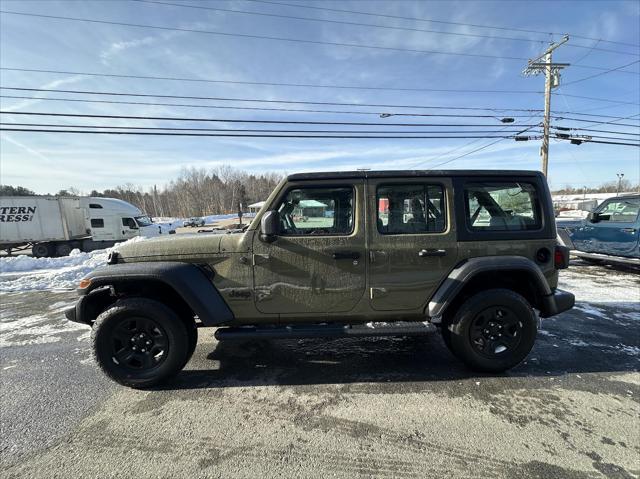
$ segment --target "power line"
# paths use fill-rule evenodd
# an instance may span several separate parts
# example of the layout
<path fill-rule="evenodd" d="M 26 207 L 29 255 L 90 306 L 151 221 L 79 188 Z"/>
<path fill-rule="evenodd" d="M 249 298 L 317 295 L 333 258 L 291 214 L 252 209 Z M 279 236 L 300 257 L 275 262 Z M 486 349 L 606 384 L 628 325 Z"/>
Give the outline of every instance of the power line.
<path fill-rule="evenodd" d="M 585 99 L 595 101 L 599 101 L 619 104 L 624 105 L 638 105 L 638 102 L 607 99 L 600 98 L 587 96 L 575 95 L 568 94 L 562 93 L 563 96 L 581 99 Z M 558 93 L 552 92 L 552 95 L 561 95 Z M 565 86 L 567 85 L 562 85 Z"/>
<path fill-rule="evenodd" d="M 210 30 L 203 30 L 140 24 L 83 18 L 40 14 L 0 10 L 0 13 L 5 14 L 17 15 L 61 20 L 83 22 L 141 28 L 145 28 L 206 34 L 223 36 L 247 38 L 266 40 L 291 42 L 322 45 L 395 51 L 414 53 L 437 54 L 484 58 L 491 58 L 507 60 L 516 60 L 521 61 L 526 59 L 514 57 L 510 57 L 482 54 L 451 52 L 447 52 L 432 50 L 425 50 L 390 47 L 323 41 L 261 35 L 222 32 Z"/>
<path fill-rule="evenodd" d="M 125 126 L 109 125 L 58 124 L 42 123 L 14 123 L 0 122 L 0 125 L 12 127 L 64 128 L 89 129 L 137 130 L 162 131 L 190 131 L 233 132 L 250 132 L 273 133 L 330 133 L 337 134 L 341 133 L 348 134 L 393 134 L 382 130 L 299 130 L 245 129 L 209 128 L 152 127 Z M 419 134 L 458 134 L 489 133 L 505 133 L 505 129 L 497 130 L 447 130 L 413 131 L 402 131 L 402 135 Z M 508 131 L 506 133 L 512 133 Z"/>
<path fill-rule="evenodd" d="M 589 141 L 594 138 L 625 141 L 640 141 L 640 139 L 607 136 L 597 135 L 573 134 L 569 134 L 558 132 L 553 134 L 555 139 L 582 139 L 585 141 Z"/>
<path fill-rule="evenodd" d="M 504 139 L 519 136 L 520 132 L 513 135 L 505 136 L 478 135 L 474 136 L 462 136 L 451 133 L 446 136 L 435 136 L 430 132 L 404 132 L 400 135 L 390 132 L 374 131 L 314 130 L 256 130 L 234 129 L 197 129 L 147 128 L 81 125 L 77 126 L 65 125 L 51 125 L 46 130 L 35 124 L 14 124 L 0 123 L 0 130 L 4 131 L 80 133 L 139 135 L 179 136 L 238 136 L 273 137 L 330 138 L 391 138 L 395 139 L 412 138 L 424 139 L 428 138 L 441 139 L 499 138 Z M 584 141 L 589 141 L 593 138 L 627 141 L 631 140 L 624 138 L 592 135 L 582 136 L 556 134 L 555 139 L 578 139 Z M 219 132 L 216 134 L 192 133 L 190 132 L 203 130 Z M 12 128 L 16 126 L 36 127 L 38 128 Z M 428 134 L 428 136 L 408 136 L 416 134 Z M 80 128 L 84 130 L 70 130 L 65 128 Z M 94 129 L 101 129 L 109 131 L 94 131 Z M 259 134 L 244 134 L 250 132 Z M 526 140 L 533 139 L 527 136 Z M 280 135 L 270 135 L 276 133 Z"/>
<path fill-rule="evenodd" d="M 551 128 L 556 129 L 560 131 L 580 131 L 593 132 L 608 133 L 621 135 L 636 136 L 640 136 L 640 133 L 621 132 L 619 131 L 603 130 L 597 129 L 581 128 L 561 127 L 552 125 Z"/>
<path fill-rule="evenodd" d="M 146 94 L 80 90 L 73 90 L 42 88 L 29 88 L 0 86 L 1 89 L 20 91 L 52 92 L 61 93 L 115 96 L 148 97 L 157 98 L 182 99 L 243 102 L 296 104 L 313 105 L 344 106 L 371 107 L 386 108 L 399 108 L 436 109 L 459 110 L 489 111 L 502 112 L 508 111 L 539 112 L 543 110 L 533 110 L 509 108 L 489 107 L 434 106 L 420 105 L 373 104 L 369 103 L 329 102 L 319 101 L 276 100 L 218 97 L 196 96 L 166 95 L 168 94 Z"/>
<path fill-rule="evenodd" d="M 57 74 L 120 78 L 192 82 L 233 84 L 252 85 L 275 86 L 315 88 L 323 88 L 357 90 L 386 91 L 438 92 L 465 93 L 498 93 L 521 94 L 539 94 L 539 91 L 525 90 L 472 90 L 450 89 L 415 88 L 405 87 L 383 87 L 344 85 L 316 84 L 269 82 L 260 82 L 229 80 L 200 79 L 196 78 L 151 76 L 120 74 L 99 73 L 56 70 L 35 69 L 0 67 L 0 70 L 15 71 L 34 73 L 52 73 Z"/>
<path fill-rule="evenodd" d="M 168 103 L 105 100 L 80 99 L 72 98 L 40 97 L 33 97 L 17 95 L 6 95 L 0 94 L 0 98 L 5 98 L 44 101 L 57 101 L 72 102 L 133 105 L 199 108 L 226 109 L 237 110 L 299 112 L 302 113 L 318 113 L 341 114 L 373 115 L 378 116 L 385 114 L 392 116 L 442 117 L 465 118 L 498 118 L 494 115 L 462 114 L 416 113 L 392 113 L 382 112 L 360 111 L 323 110 L 305 109 L 276 108 L 256 107 L 225 106 L 217 105 L 185 104 Z M 510 117 L 516 118 L 521 116 L 515 115 L 510 115 Z"/>
<path fill-rule="evenodd" d="M 32 88 L 0 86 L 0 89 L 19 91 L 42 92 L 113 96 L 179 99 L 184 99 L 239 102 L 262 103 L 317 105 L 340 106 L 372 107 L 402 109 L 406 108 L 427 109 L 463 110 L 478 111 L 511 112 L 524 112 L 531 113 L 542 112 L 542 109 L 529 109 L 498 107 L 482 107 L 417 105 L 357 103 L 289 100 L 280 100 L 254 99 L 231 97 L 221 97 L 193 96 L 158 94 L 113 92 L 86 90 L 74 90 L 47 88 Z M 568 114 L 606 118 L 620 118 L 620 116 L 591 114 L 585 112 L 555 111 L 554 114 Z M 620 102 L 625 104 L 633 102 Z"/>
<path fill-rule="evenodd" d="M 467 23 L 438 20 L 414 17 L 375 13 L 358 11 L 323 7 L 312 6 L 307 4 L 295 4 L 266 0 L 246 0 L 257 3 L 295 7 L 324 11 L 329 11 L 387 18 L 435 23 L 460 26 L 465 26 L 506 31 L 516 31 L 526 33 L 533 33 L 545 35 L 562 35 L 558 33 L 510 27 L 493 26 Z M 574 38 L 578 38 L 593 41 L 597 40 L 608 43 L 636 47 L 640 47 L 640 44 L 636 44 L 596 38 L 572 34 L 570 35 Z"/>
<path fill-rule="evenodd" d="M 640 126 L 636 125 L 631 125 L 619 123 L 618 122 L 623 120 L 632 119 L 639 117 L 640 117 L 640 114 L 636 114 L 625 117 L 622 117 L 614 120 L 608 121 L 596 122 L 590 121 L 592 122 L 586 122 L 590 125 L 587 126 L 592 126 L 612 124 L 618 126 L 631 126 L 635 128 L 637 128 Z"/>
<path fill-rule="evenodd" d="M 566 120 L 586 123 L 593 124 L 593 120 L 582 119 L 580 118 L 566 117 L 554 115 L 552 115 L 552 118 L 558 121 Z M 625 123 L 617 123 L 617 120 L 614 120 L 618 126 L 626 126 L 631 127 L 638 128 L 638 125 L 636 125 Z M 605 124 L 609 122 L 604 122 L 602 123 L 598 123 L 601 124 Z M 625 118 L 621 118 L 620 120 L 624 119 Z"/>
<path fill-rule="evenodd" d="M 432 169 L 442 165 L 447 164 L 454 161 L 467 156 L 476 152 L 483 150 L 500 142 L 504 140 L 504 138 L 492 142 L 463 154 L 453 158 L 437 164 L 432 166 L 430 169 Z"/>
<path fill-rule="evenodd" d="M 444 161 L 431 167 L 434 168 L 441 165 L 446 164 L 461 158 L 469 155 L 475 152 L 480 151 L 498 143 L 504 140 L 503 138 L 468 152 L 451 159 Z M 447 155 L 462 148 L 469 146 L 474 143 L 478 142 L 480 140 L 472 140 L 474 141 L 461 146 L 444 154 Z M 517 133 L 517 135 L 524 133 L 536 126 L 531 126 Z M 429 159 L 418 163 L 413 166 L 414 168 L 419 165 L 420 165 L 429 161 L 433 161 L 435 159 Z M 539 125 L 535 125 L 539 127 L 542 125 L 538 124 Z M 437 159 L 438 157 L 434 158 Z"/>
<path fill-rule="evenodd" d="M 15 115 L 40 116 L 86 118 L 134 119 L 141 120 L 173 121 L 212 122 L 243 123 L 286 124 L 325 125 L 360 126 L 410 127 L 414 126 L 427 127 L 495 127 L 495 125 L 487 124 L 459 124 L 441 123 L 437 124 L 433 123 L 395 123 L 373 122 L 344 122 L 322 121 L 282 120 L 264 120 L 204 118 L 166 117 L 140 116 L 118 115 L 82 114 L 44 112 L 6 111 L 0 111 L 0 114 Z M 517 125 L 520 126 L 530 126 L 528 125 Z"/>
<path fill-rule="evenodd" d="M 151 0 L 132 0 L 140 3 L 144 3 L 203 10 L 215 11 L 239 14 L 298 20 L 353 26 L 360 26 L 395 30 L 417 32 L 456 36 L 482 38 L 496 40 L 518 41 L 537 44 L 542 41 L 528 38 L 503 36 L 444 31 L 415 28 L 394 26 L 348 21 L 317 18 L 278 14 L 272 13 L 230 9 L 199 5 L 193 5 Z M 600 48 L 593 46 L 570 44 L 571 47 L 590 50 L 587 54 L 595 50 L 600 51 L 625 55 L 640 56 L 638 53 Z"/>
<path fill-rule="evenodd" d="M 579 141 L 583 143 L 609 144 L 612 145 L 629 146 L 640 147 L 640 143 L 616 142 L 604 141 L 598 140 L 594 140 L 579 138 L 561 138 L 556 136 L 555 138 L 559 140 L 566 141 Z"/>
<path fill-rule="evenodd" d="M 426 54 L 448 55 L 481 58 L 489 58 L 505 60 L 523 61 L 528 59 L 521 57 L 516 57 L 463 52 L 449 52 L 434 50 L 426 50 L 392 47 L 388 47 L 377 45 L 370 45 L 291 38 L 262 35 L 234 33 L 209 30 L 203 30 L 140 24 L 83 18 L 40 14 L 4 10 L 0 10 L 0 13 L 5 14 L 69 21 L 82 22 L 130 27 L 155 29 L 167 31 L 175 31 L 223 36 L 299 43 L 369 49 Z M 575 68 L 579 68 L 595 70 L 607 70 L 603 67 L 580 65 L 576 65 Z M 631 72 L 623 70 L 615 70 L 621 73 L 640 75 L 640 72 Z"/>
<path fill-rule="evenodd" d="M 431 169 L 447 164 L 464 157 L 468 156 L 472 154 L 490 147 L 502 141 L 507 138 L 503 138 L 492 142 L 458 156 L 432 166 Z M 590 143 L 607 144 L 623 146 L 631 146 L 640 147 L 640 143 L 614 142 L 603 141 L 597 140 L 586 140 L 580 139 L 586 143 Z M 559 140 L 563 140 L 567 141 L 575 140 L 575 138 L 558 138 Z"/>
<path fill-rule="evenodd" d="M 122 135 L 163 136 L 211 137 L 241 137 L 264 138 L 292 138 L 345 139 L 444 139 L 491 138 L 509 138 L 498 136 L 420 136 L 378 135 L 373 136 L 367 135 L 302 135 L 298 134 L 294 135 L 282 134 L 275 135 L 253 134 L 211 133 L 163 132 L 119 131 L 98 131 L 78 130 L 44 129 L 10 128 L 0 127 L 0 131 L 25 132 L 48 133 L 100 134 Z"/>
<path fill-rule="evenodd" d="M 624 68 L 635 64 L 640 63 L 640 60 L 637 60 L 630 63 L 614 68 L 595 74 L 582 78 L 564 83 L 563 87 L 566 86 L 585 81 L 610 73 L 617 71 L 619 71 Z M 579 66 L 574 64 L 573 67 Z"/>
<path fill-rule="evenodd" d="M 419 92 L 462 93 L 491 93 L 514 94 L 539 94 L 543 92 L 532 90 L 487 90 L 465 89 L 445 89 L 423 88 L 397 87 L 384 87 L 348 85 L 315 84 L 293 83 L 257 82 L 230 80 L 225 80 L 203 79 L 183 77 L 167 77 L 87 72 L 20 68 L 6 67 L 0 67 L 0 70 L 25 72 L 34 73 L 45 73 L 102 77 L 135 79 L 169 81 L 178 81 L 204 83 L 215 83 L 230 84 L 276 86 L 312 88 L 344 89 L 351 90 L 390 91 Z M 613 100 L 601 98 L 585 97 L 564 94 L 567 96 L 572 96 L 577 98 L 590 99 L 595 101 L 599 101 L 623 104 L 637 104 L 632 102 Z"/>

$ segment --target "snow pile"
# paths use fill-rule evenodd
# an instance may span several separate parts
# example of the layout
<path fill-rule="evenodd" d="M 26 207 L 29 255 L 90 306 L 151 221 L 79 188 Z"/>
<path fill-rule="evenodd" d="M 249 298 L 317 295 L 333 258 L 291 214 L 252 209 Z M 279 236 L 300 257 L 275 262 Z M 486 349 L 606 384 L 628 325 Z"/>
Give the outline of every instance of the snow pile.
<path fill-rule="evenodd" d="M 74 249 L 69 256 L 56 258 L 35 258 L 24 255 L 13 257 L 0 257 L 0 292 L 39 290 L 74 289 L 77 285 L 78 281 L 99 266 L 106 264 L 108 255 L 112 248 L 85 253 Z M 141 237 L 135 237 L 125 243 L 137 242 L 145 239 Z"/>
<path fill-rule="evenodd" d="M 28 272 L 37 270 L 54 269 L 69 267 L 76 267 L 94 261 L 96 257 L 101 257 L 107 254 L 105 250 L 99 250 L 89 253 L 84 253 L 77 249 L 74 249 L 69 256 L 52 258 L 36 258 L 25 255 L 13 257 L 4 257 L 0 258 L 0 273 Z"/>
<path fill-rule="evenodd" d="M 588 272 L 583 268 L 570 268 L 560 272 L 558 288 L 574 293 L 576 297 L 576 302 L 591 303 L 640 303 L 640 276 L 632 273 L 624 274 L 612 272 L 604 268 L 591 268 Z M 597 315 L 599 312 L 592 307 L 592 313 Z"/>

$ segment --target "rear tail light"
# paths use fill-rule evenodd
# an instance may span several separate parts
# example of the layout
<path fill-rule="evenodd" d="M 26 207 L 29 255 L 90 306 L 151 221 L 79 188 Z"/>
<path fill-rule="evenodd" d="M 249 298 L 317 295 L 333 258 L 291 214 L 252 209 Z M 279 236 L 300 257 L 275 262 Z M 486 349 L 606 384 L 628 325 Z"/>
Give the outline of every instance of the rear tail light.
<path fill-rule="evenodd" d="M 564 269 L 568 268 L 569 264 L 569 250 L 566 246 L 556 245 L 554 252 L 554 265 L 556 269 Z"/>

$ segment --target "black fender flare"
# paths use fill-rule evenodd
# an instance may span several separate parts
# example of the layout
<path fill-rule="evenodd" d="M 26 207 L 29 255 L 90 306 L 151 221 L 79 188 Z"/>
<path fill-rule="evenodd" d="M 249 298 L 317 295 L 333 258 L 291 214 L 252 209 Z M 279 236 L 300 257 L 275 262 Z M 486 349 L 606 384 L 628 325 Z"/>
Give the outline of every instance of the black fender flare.
<path fill-rule="evenodd" d="M 537 291 L 541 299 L 541 304 L 536 306 L 540 309 L 543 318 L 555 314 L 556 310 L 554 294 L 540 268 L 530 259 L 520 256 L 492 256 L 471 258 L 455 267 L 441 284 L 431 298 L 426 311 L 427 316 L 432 318 L 432 322 L 439 322 L 446 310 L 467 283 L 480 273 L 491 271 L 516 271 L 525 273 Z"/>
<path fill-rule="evenodd" d="M 186 303 L 198 317 L 205 326 L 216 326 L 232 321 L 235 317 L 205 270 L 195 264 L 180 262 L 139 262 L 137 263 L 119 263 L 100 267 L 88 274 L 85 278 L 91 281 L 89 287 L 82 289 L 77 289 L 81 299 L 77 302 L 72 319 L 67 313 L 68 318 L 76 322 L 89 323 L 83 316 L 87 306 L 86 302 L 90 302 L 93 294 L 110 287 L 129 283 L 151 281 L 163 283 L 174 290 Z"/>

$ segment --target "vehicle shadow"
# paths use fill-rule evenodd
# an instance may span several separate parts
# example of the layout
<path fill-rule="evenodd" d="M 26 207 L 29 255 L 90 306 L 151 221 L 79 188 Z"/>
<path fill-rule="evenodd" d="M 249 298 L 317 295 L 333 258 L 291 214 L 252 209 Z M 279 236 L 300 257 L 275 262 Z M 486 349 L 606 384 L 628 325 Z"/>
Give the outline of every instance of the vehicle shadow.
<path fill-rule="evenodd" d="M 215 350 L 206 355 L 206 349 L 211 343 L 200 344 L 188 368 L 161 389 L 186 389 L 219 388 L 276 385 L 308 385 L 374 383 L 411 383 L 415 387 L 431 387 L 435 384 L 473 379 L 505 378 L 509 379 L 540 378 L 586 373 L 620 373 L 640 370 L 640 358 L 637 351 L 624 345 L 640 344 L 637 332 L 630 333 L 628 325 L 592 317 L 580 310 L 566 313 L 547 323 L 532 352 L 522 364 L 504 374 L 484 374 L 471 371 L 448 351 L 439 334 L 408 337 L 348 338 L 320 338 L 296 340 L 230 340 L 214 343 Z"/>

